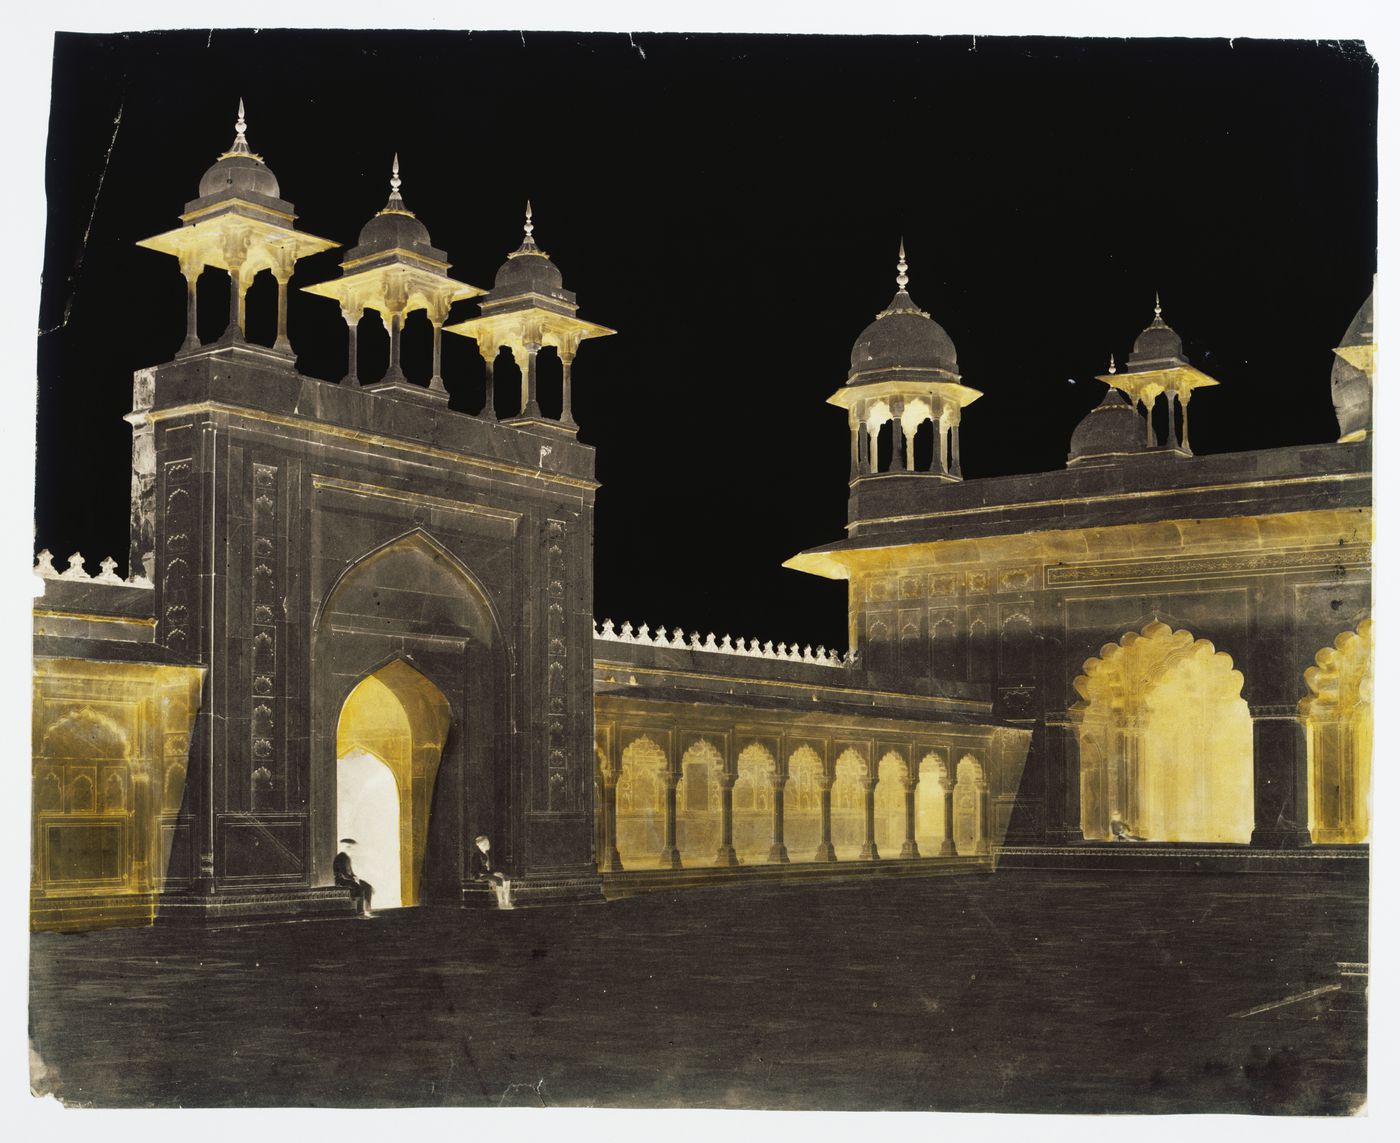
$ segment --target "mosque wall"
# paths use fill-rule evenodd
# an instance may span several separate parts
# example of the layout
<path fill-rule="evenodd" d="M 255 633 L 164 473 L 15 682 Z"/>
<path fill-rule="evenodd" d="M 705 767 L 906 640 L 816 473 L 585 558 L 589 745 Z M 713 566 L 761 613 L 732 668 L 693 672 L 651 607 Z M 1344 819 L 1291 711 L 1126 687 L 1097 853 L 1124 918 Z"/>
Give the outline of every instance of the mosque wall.
<path fill-rule="evenodd" d="M 1242 694 L 1272 757 L 1298 760 L 1257 772 L 1255 818 L 1266 837 L 1276 837 L 1279 821 L 1297 826 L 1308 818 L 1297 704 L 1310 692 L 1304 677 L 1319 653 L 1370 615 L 1370 510 L 1322 508 L 1283 515 L 1148 523 L 1081 531 L 904 546 L 885 552 L 880 568 L 853 574 L 850 592 L 852 636 L 873 679 L 927 677 L 935 690 L 941 679 L 990 684 L 997 717 L 1037 728 L 1012 836 L 1063 841 L 1080 837 L 1078 769 L 1070 712 L 1078 700 L 1075 681 L 1101 649 L 1156 621 L 1186 632 L 1228 655 L 1243 678 Z"/>

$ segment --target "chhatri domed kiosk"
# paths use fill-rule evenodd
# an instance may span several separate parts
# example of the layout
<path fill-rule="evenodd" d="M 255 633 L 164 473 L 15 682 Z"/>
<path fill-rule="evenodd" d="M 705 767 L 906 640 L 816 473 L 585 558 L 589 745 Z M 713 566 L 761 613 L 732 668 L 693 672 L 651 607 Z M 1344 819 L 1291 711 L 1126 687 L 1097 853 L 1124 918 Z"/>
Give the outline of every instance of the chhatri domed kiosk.
<path fill-rule="evenodd" d="M 945 329 L 915 303 L 908 292 L 909 268 L 901 239 L 894 297 L 854 342 L 846 384 L 827 400 L 848 410 L 851 435 L 851 480 L 887 473 L 915 473 L 949 481 L 961 479 L 959 429 L 962 409 L 982 395 L 961 383 L 954 344 Z M 932 424 L 935 438 L 930 460 L 921 468 L 916 468 L 915 439 L 921 425 Z"/>
<path fill-rule="evenodd" d="M 406 206 L 401 194 L 399 156 L 393 158 L 389 197 L 384 207 L 363 226 L 356 246 L 346 252 L 338 279 L 306 287 L 306 292 L 338 300 L 349 334 L 348 369 L 343 384 L 360 385 L 358 361 L 358 327 L 366 309 L 378 313 L 389 331 L 389 364 L 384 378 L 365 387 L 398 395 L 446 402 L 449 396 L 441 375 L 441 332 L 453 303 L 483 294 L 482 289 L 450 278 L 446 252 L 434 247 L 427 226 Z M 401 342 L 403 327 L 410 313 L 423 310 L 432 326 L 432 373 L 425 388 L 409 381 L 401 366 Z"/>
<path fill-rule="evenodd" d="M 233 143 L 208 169 L 200 180 L 198 197 L 186 204 L 179 228 L 141 241 L 137 244 L 176 257 L 187 283 L 187 334 L 181 353 L 189 353 L 201 348 L 197 325 L 197 284 L 206 267 L 226 271 L 230 280 L 228 325 L 216 344 L 242 343 L 244 339 L 246 293 L 257 274 L 270 271 L 278 286 L 276 339 L 271 349 L 275 354 L 292 355 L 287 333 L 286 290 L 299 260 L 339 245 L 296 229 L 293 204 L 282 198 L 279 182 L 262 157 L 252 152 L 247 141 L 244 107 L 240 99 Z"/>

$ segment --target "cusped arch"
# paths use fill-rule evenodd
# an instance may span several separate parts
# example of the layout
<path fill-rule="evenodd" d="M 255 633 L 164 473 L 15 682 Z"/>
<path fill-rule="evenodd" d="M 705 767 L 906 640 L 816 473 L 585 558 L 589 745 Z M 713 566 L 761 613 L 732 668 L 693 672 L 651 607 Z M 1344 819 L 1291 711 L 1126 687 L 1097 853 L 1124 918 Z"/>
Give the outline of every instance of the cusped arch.
<path fill-rule="evenodd" d="M 1314 715 L 1333 715 L 1357 703 L 1371 704 L 1373 697 L 1372 667 L 1373 655 L 1373 620 L 1367 619 L 1359 623 L 1356 630 L 1342 632 L 1331 645 L 1316 652 L 1314 665 L 1304 671 L 1304 680 L 1309 692 L 1298 704 L 1299 715 L 1305 719 Z"/>
<path fill-rule="evenodd" d="M 1298 702 L 1298 715 L 1306 732 L 1309 776 L 1309 828 L 1314 841 L 1330 844 L 1355 844 L 1369 841 L 1371 830 L 1371 776 L 1373 745 L 1373 621 L 1369 618 L 1337 637 L 1333 644 L 1316 652 L 1315 663 L 1303 673 L 1308 693 Z"/>
<path fill-rule="evenodd" d="M 1070 716 L 1081 715 L 1099 698 L 1118 704 L 1135 694 L 1145 695 L 1177 665 L 1188 658 L 1209 662 L 1212 671 L 1230 675 L 1229 685 L 1234 696 L 1238 696 L 1244 684 L 1243 675 L 1235 669 L 1232 656 L 1216 648 L 1210 640 L 1196 638 L 1188 629 L 1175 629 L 1160 620 L 1151 620 L 1139 630 L 1126 632 L 1117 642 L 1103 645 L 1097 656 L 1087 659 L 1072 684 L 1079 700 L 1070 708 Z"/>
<path fill-rule="evenodd" d="M 1248 842 L 1253 827 L 1253 729 L 1249 710 L 1241 695 L 1245 679 L 1229 655 L 1209 641 L 1156 619 L 1102 647 L 1097 656 L 1087 659 L 1073 685 L 1078 699 L 1069 710 L 1079 747 L 1081 826 L 1086 838 L 1108 841 L 1134 837 L 1161 841 Z"/>
<path fill-rule="evenodd" d="M 44 732 L 36 756 L 56 759 L 124 761 L 129 757 L 129 742 L 126 734 L 118 722 L 107 715 L 87 707 L 65 713 Z"/>

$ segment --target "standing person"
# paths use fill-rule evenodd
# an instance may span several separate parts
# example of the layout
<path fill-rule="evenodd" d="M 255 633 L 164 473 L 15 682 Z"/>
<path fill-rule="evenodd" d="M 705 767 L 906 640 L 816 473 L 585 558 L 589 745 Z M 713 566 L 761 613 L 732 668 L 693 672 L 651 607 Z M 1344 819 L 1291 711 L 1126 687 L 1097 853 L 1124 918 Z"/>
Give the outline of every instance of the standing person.
<path fill-rule="evenodd" d="M 470 873 L 473 880 L 490 884 L 496 896 L 499 908 L 508 909 L 513 907 L 510 901 L 510 880 L 501 870 L 493 869 L 490 853 L 490 841 L 486 835 L 479 835 L 475 838 L 474 847 L 471 854 Z"/>
<path fill-rule="evenodd" d="M 357 914 L 363 918 L 372 918 L 371 904 L 374 886 L 355 875 L 348 849 L 356 844 L 355 839 L 345 838 L 339 842 L 343 848 L 337 854 L 333 863 L 334 884 L 348 887 L 356 904 Z"/>

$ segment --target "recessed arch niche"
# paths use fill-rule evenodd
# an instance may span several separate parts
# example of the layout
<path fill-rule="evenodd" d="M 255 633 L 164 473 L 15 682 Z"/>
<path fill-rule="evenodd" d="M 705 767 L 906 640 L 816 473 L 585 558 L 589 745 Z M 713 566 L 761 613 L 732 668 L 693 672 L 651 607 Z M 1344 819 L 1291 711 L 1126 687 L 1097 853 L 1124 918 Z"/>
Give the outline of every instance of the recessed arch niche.
<path fill-rule="evenodd" d="M 332 880 L 331 864 L 338 847 L 338 762 L 348 750 L 365 750 L 394 771 L 397 757 L 423 772 L 414 781 L 398 785 L 401 819 L 411 843 L 399 852 L 412 858 L 399 871 L 405 901 L 459 903 L 467 883 L 470 842 L 479 832 L 489 836 L 502 866 L 511 864 L 518 828 L 513 779 L 508 763 L 515 702 L 511 656 L 491 596 L 459 557 L 423 529 L 413 529 L 354 559 L 327 589 L 317 615 L 313 640 L 310 802 L 312 883 L 328 886 Z M 399 710 L 414 729 L 396 746 L 393 733 L 362 727 L 357 709 L 362 701 L 384 727 L 392 729 Z M 436 751 L 439 759 L 432 783 L 426 781 L 427 762 Z"/>
<path fill-rule="evenodd" d="M 1248 706 L 1240 695 L 1244 680 L 1229 656 L 1209 642 L 1155 620 L 1101 649 L 1073 682 L 1080 699 L 1069 711 L 1080 744 L 1081 824 L 1086 839 L 1112 840 L 1117 819 L 1125 832 L 1147 841 L 1248 843 L 1253 826 L 1253 728 Z"/>

